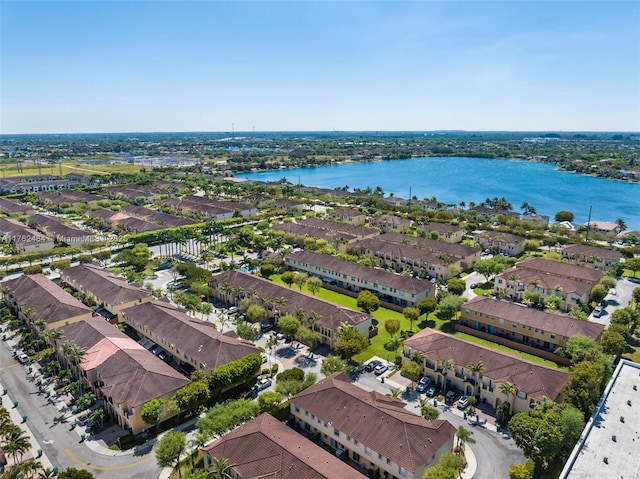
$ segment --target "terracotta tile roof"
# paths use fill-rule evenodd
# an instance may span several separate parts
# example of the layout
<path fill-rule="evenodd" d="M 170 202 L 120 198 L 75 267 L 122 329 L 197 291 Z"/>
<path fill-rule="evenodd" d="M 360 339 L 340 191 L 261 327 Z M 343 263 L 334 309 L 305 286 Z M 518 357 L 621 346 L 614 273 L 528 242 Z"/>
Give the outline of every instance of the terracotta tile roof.
<path fill-rule="evenodd" d="M 49 243 L 53 246 L 53 240 L 44 234 L 32 229 L 17 221 L 9 218 L 0 218 L 0 236 L 4 236 L 6 241 L 10 241 L 17 245 L 25 246 L 28 245 Z"/>
<path fill-rule="evenodd" d="M 296 236 L 307 236 L 315 238 L 323 239 L 329 242 L 338 243 L 343 241 L 347 242 L 355 239 L 352 235 L 332 230 L 327 230 L 297 223 L 284 222 L 280 224 L 274 225 L 272 229 L 292 234 Z"/>
<path fill-rule="evenodd" d="M 30 220 L 34 221 L 39 229 L 56 236 L 59 241 L 65 241 L 65 238 L 87 237 L 94 236 L 92 232 L 87 230 L 83 230 L 69 225 L 56 217 L 48 215 L 36 214 L 31 217 Z"/>
<path fill-rule="evenodd" d="M 302 308 L 308 313 L 315 312 L 321 317 L 315 324 L 334 330 L 338 328 L 343 321 L 354 326 L 372 320 L 368 314 L 346 308 L 278 284 L 254 275 L 235 270 L 222 273 L 213 277 L 214 281 L 219 285 L 229 284 L 234 287 L 241 287 L 245 291 L 255 290 L 258 294 L 258 298 L 268 297 L 273 298 L 284 297 L 287 301 L 286 305 L 281 307 L 282 314 L 294 314 L 297 308 Z"/>
<path fill-rule="evenodd" d="M 264 413 L 203 448 L 212 457 L 227 458 L 239 476 L 246 479 L 362 479 L 366 477 L 320 447 L 294 431 L 268 414 Z"/>
<path fill-rule="evenodd" d="M 464 231 L 464 229 L 458 226 L 451 225 L 446 223 L 431 222 L 425 226 L 425 231 L 437 231 L 443 233 L 452 233 L 460 231 Z"/>
<path fill-rule="evenodd" d="M 511 277 L 515 277 L 517 281 L 522 283 L 527 286 L 534 281 L 538 282 L 538 287 L 550 291 L 559 286 L 565 294 L 574 293 L 581 297 L 589 294 L 592 286 L 585 282 L 565 277 L 548 274 L 535 270 L 519 269 L 515 267 L 507 270 L 496 276 L 496 280 L 501 279 L 509 282 Z"/>
<path fill-rule="evenodd" d="M 339 272 L 346 275 L 370 281 L 378 284 L 410 293 L 419 294 L 425 291 L 433 289 L 433 284 L 427 280 L 406 275 L 399 275 L 380 269 L 366 267 L 350 261 L 342 260 L 336 257 L 330 255 L 320 254 L 309 251 L 301 251 L 290 254 L 285 258 L 285 262 L 295 261 L 299 261 L 311 266 L 317 266 L 321 269 L 312 273 L 322 277 L 322 269 L 325 269 L 335 273 Z M 296 264 L 289 264 L 295 268 Z"/>
<path fill-rule="evenodd" d="M 567 373 L 548 368 L 534 363 L 465 341 L 429 328 L 427 328 L 404 341 L 404 346 L 421 351 L 429 359 L 437 361 L 450 360 L 456 365 L 464 366 L 482 360 L 486 368 L 482 375 L 497 383 L 508 382 L 515 385 L 519 390 L 524 392 L 530 397 L 540 401 L 544 398 L 554 401 L 570 377 Z"/>
<path fill-rule="evenodd" d="M 171 345 L 210 369 L 241 359 L 250 354 L 259 354 L 259 350 L 250 342 L 239 339 L 237 336 L 224 334 L 214 329 L 210 323 L 200 321 L 189 316 L 183 311 L 169 304 L 162 302 L 153 301 L 137 305 L 123 310 L 123 317 L 137 329 L 143 329 L 150 338 L 166 338 L 166 345 L 158 343 L 169 351 Z"/>
<path fill-rule="evenodd" d="M 34 312 L 32 320 L 44 319 L 49 325 L 58 321 L 69 320 L 90 313 L 90 309 L 52 281 L 40 274 L 35 275 L 25 275 L 3 282 L 3 286 L 15 295 L 17 304 L 24 308 L 32 308 Z"/>
<path fill-rule="evenodd" d="M 599 259 L 614 261 L 619 261 L 622 257 L 620 252 L 611 250 L 604 248 L 587 245 L 576 244 L 572 245 L 568 245 L 563 247 L 561 251 L 563 256 L 574 256 L 583 257 L 588 260 L 592 257 L 596 257 Z"/>
<path fill-rule="evenodd" d="M 382 253 L 384 257 L 392 257 L 403 262 L 409 262 L 415 265 L 416 264 L 424 265 L 429 264 L 441 265 L 447 268 L 451 263 L 442 254 L 437 252 L 420 248 L 412 245 L 392 243 L 381 241 L 378 237 L 358 240 L 355 245 L 372 254 Z M 442 244 L 448 244 L 442 241 L 438 241 Z"/>
<path fill-rule="evenodd" d="M 98 299 L 98 302 L 103 302 L 111 306 L 115 306 L 137 300 L 150 297 L 151 293 L 146 289 L 135 283 L 128 283 L 125 277 L 118 276 L 103 268 L 94 264 L 82 264 L 74 267 L 67 268 L 61 271 L 61 279 L 74 287 L 77 287 L 86 293 L 90 293 Z"/>
<path fill-rule="evenodd" d="M 104 394 L 119 403 L 132 407 L 140 406 L 152 399 L 169 394 L 191 382 L 163 361 L 155 356 L 102 318 L 96 317 L 88 320 L 63 326 L 65 337 L 79 346 L 87 349 L 86 355 L 81 360 L 80 366 L 87 370 L 92 368 L 96 370 L 104 384 L 101 389 Z"/>
<path fill-rule="evenodd" d="M 497 241 L 506 243 L 521 244 L 527 239 L 525 238 L 514 234 L 497 231 L 479 231 L 474 233 L 474 237 L 477 241 L 482 238 L 486 238 L 492 241 Z"/>
<path fill-rule="evenodd" d="M 605 327 L 604 325 L 582 320 L 566 315 L 554 314 L 527 307 L 507 301 L 478 296 L 465 303 L 462 308 L 465 316 L 473 320 L 473 314 L 467 314 L 466 310 L 479 313 L 508 321 L 554 333 L 568 338 L 577 334 L 589 337 L 595 340 L 599 337 Z"/>
<path fill-rule="evenodd" d="M 456 433 L 456 428 L 445 420 L 427 421 L 421 417 L 405 409 L 406 403 L 374 391 L 366 391 L 352 384 L 349 376 L 343 373 L 335 373 L 291 398 L 290 403 L 331 424 L 334 428 L 367 446 L 376 453 L 380 454 L 408 470 L 414 472 L 430 462 L 436 454 Z"/>
<path fill-rule="evenodd" d="M 377 235 L 377 231 L 370 228 L 340 222 L 324 220 L 316 218 L 308 218 L 298 222 L 300 224 L 320 229 L 337 232 L 358 238 L 361 237 L 365 237 L 373 235 Z"/>
<path fill-rule="evenodd" d="M 390 244 L 409 245 L 424 250 L 437 253 L 442 253 L 457 258 L 465 258 L 480 252 L 480 247 L 471 247 L 454 243 L 448 243 L 436 240 L 403 234 L 391 232 L 379 235 L 376 239 Z"/>
<path fill-rule="evenodd" d="M 530 257 L 514 265 L 518 269 L 526 269 L 536 271 L 547 274 L 572 278 L 584 281 L 590 281 L 596 284 L 602 277 L 605 273 L 600 270 L 596 270 L 562 262 L 543 259 L 535 257 Z"/>

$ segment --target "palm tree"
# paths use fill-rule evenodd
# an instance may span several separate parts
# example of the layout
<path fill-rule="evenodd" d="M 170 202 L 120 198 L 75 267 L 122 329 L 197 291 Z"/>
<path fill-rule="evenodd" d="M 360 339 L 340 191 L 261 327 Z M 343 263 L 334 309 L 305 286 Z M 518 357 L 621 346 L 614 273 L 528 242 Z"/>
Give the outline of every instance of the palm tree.
<path fill-rule="evenodd" d="M 513 394 L 514 398 L 517 395 L 518 391 L 517 387 L 510 383 L 505 381 L 500 383 L 499 386 L 500 391 L 506 395 L 507 397 L 508 410 L 507 413 L 509 416 L 511 413 L 511 405 L 510 398 Z"/>
<path fill-rule="evenodd" d="M 22 459 L 23 454 L 31 448 L 31 443 L 23 430 L 18 426 L 12 425 L 5 428 L 2 433 L 5 443 L 3 446 L 4 451 L 13 457 L 14 464 L 18 464 L 17 458 L 19 455 Z"/>
<path fill-rule="evenodd" d="M 230 471 L 236 464 L 231 464 L 228 458 L 218 458 L 212 457 L 209 471 L 213 479 L 233 479 L 233 477 L 230 472 Z"/>
<path fill-rule="evenodd" d="M 475 439 L 472 438 L 473 433 L 462 426 L 460 426 L 456 434 L 457 440 L 457 452 L 459 456 L 461 454 L 465 443 L 475 443 Z"/>
<path fill-rule="evenodd" d="M 413 349 L 410 355 L 410 359 L 414 362 L 418 364 L 422 367 L 424 366 L 425 356 L 423 352 L 416 349 Z"/>
<path fill-rule="evenodd" d="M 390 389 L 390 393 L 393 398 L 397 398 L 399 397 L 401 393 L 401 389 L 396 387 L 391 387 Z"/>
<path fill-rule="evenodd" d="M 616 220 L 616 223 L 620 231 L 624 231 L 627 229 L 627 225 L 625 221 L 621 218 L 620 218 Z"/>

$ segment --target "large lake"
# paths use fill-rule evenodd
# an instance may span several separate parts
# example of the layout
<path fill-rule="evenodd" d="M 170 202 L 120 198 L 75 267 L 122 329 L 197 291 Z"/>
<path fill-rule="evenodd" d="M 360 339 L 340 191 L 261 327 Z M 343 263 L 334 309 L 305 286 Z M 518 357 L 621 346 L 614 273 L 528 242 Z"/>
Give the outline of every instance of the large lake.
<path fill-rule="evenodd" d="M 505 197 L 512 203 L 514 210 L 519 211 L 519 206 L 525 201 L 534 206 L 538 213 L 554 216 L 558 210 L 569 210 L 575 214 L 575 223 L 581 224 L 587 221 L 590 205 L 592 209 L 592 220 L 615 221 L 619 218 L 624 219 L 630 229 L 640 229 L 640 185 L 593 177 L 562 171 L 552 165 L 523 161 L 461 157 L 428 157 L 402 160 L 348 163 L 329 166 L 257 172 L 236 175 L 240 177 L 262 181 L 276 181 L 284 177 L 292 183 L 327 188 L 342 187 L 348 185 L 349 189 L 381 186 L 387 196 L 391 192 L 397 197 L 408 198 L 410 193 L 419 199 L 435 197 L 440 201 L 447 203 L 474 202 L 479 203 L 488 197 Z"/>

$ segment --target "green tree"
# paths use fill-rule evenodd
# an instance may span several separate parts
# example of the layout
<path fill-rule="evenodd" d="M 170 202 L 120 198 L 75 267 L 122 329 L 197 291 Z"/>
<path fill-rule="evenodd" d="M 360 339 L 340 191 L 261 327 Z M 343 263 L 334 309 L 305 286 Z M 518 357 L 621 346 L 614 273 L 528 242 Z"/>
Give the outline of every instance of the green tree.
<path fill-rule="evenodd" d="M 596 361 L 602 356 L 602 350 L 598 343 L 591 338 L 581 335 L 574 335 L 568 339 L 564 349 L 564 352 L 567 357 L 571 359 L 572 363 L 575 364 L 585 360 Z"/>
<path fill-rule="evenodd" d="M 591 290 L 590 295 L 590 300 L 595 303 L 599 303 L 605 298 L 608 293 L 607 289 L 602 285 L 600 284 L 595 284 Z"/>
<path fill-rule="evenodd" d="M 461 454 L 463 448 L 465 443 L 475 443 L 475 439 L 472 438 L 473 432 L 467 429 L 462 426 L 460 426 L 457 431 L 456 435 L 457 439 L 457 449 L 459 454 Z"/>
<path fill-rule="evenodd" d="M 401 372 L 402 376 L 406 377 L 414 383 L 418 381 L 420 375 L 421 367 L 416 363 L 412 361 L 407 361 L 402 364 Z"/>
<path fill-rule="evenodd" d="M 352 357 L 368 347 L 368 339 L 357 329 L 354 326 L 343 322 L 336 332 L 337 340 L 334 346 L 335 352 L 342 358 L 350 361 Z"/>
<path fill-rule="evenodd" d="M 357 300 L 357 306 L 363 311 L 368 314 L 370 314 L 375 311 L 380 307 L 380 299 L 368 290 L 362 290 L 359 294 Z"/>
<path fill-rule="evenodd" d="M 249 322 L 256 323 L 261 323 L 265 321 L 267 314 L 266 309 L 263 307 L 255 304 L 251 304 L 247 309 L 245 314 Z"/>
<path fill-rule="evenodd" d="M 420 312 L 417 308 L 413 307 L 407 307 L 402 310 L 403 315 L 406 319 L 410 321 L 410 331 L 412 331 L 413 322 L 417 320 L 420 316 Z"/>
<path fill-rule="evenodd" d="M 295 340 L 309 347 L 314 347 L 317 342 L 320 341 L 321 337 L 320 333 L 317 332 L 310 328 L 305 326 L 301 326 L 296 332 L 294 336 Z"/>
<path fill-rule="evenodd" d="M 301 292 L 303 288 L 306 284 L 309 278 L 309 277 L 307 273 L 299 273 L 294 276 L 294 279 L 293 281 L 299 288 Z"/>
<path fill-rule="evenodd" d="M 278 321 L 278 326 L 283 334 L 285 334 L 288 338 L 292 338 L 294 336 L 301 326 L 301 322 L 296 317 L 289 315 L 281 317 Z"/>
<path fill-rule="evenodd" d="M 627 344 L 624 336 L 618 332 L 609 330 L 604 330 L 600 338 L 600 345 L 602 349 L 605 354 L 615 355 L 619 355 L 623 354 L 626 348 Z"/>
<path fill-rule="evenodd" d="M 157 426 L 160 420 L 161 415 L 163 406 L 163 400 L 156 398 L 149 401 L 143 405 L 141 413 L 142 420 L 147 424 L 153 427 Z"/>
<path fill-rule="evenodd" d="M 546 311 L 550 312 L 559 311 L 562 301 L 561 297 L 555 294 L 550 294 L 545 297 L 543 301 L 544 305 Z"/>
<path fill-rule="evenodd" d="M 273 413 L 281 403 L 283 399 L 281 394 L 276 391 L 266 391 L 257 397 L 261 412 Z"/>
<path fill-rule="evenodd" d="M 565 222 L 563 221 L 573 222 L 575 216 L 574 215 L 571 211 L 561 210 L 556 213 L 554 218 L 556 222 Z"/>
<path fill-rule="evenodd" d="M 589 418 L 597 404 L 606 384 L 606 371 L 603 363 L 586 360 L 574 365 L 571 371 L 569 379 L 565 387 L 565 393 L 571 404 L 581 411 L 584 417 L 585 421 Z"/>
<path fill-rule="evenodd" d="M 321 373 L 328 376 L 336 372 L 348 372 L 348 366 L 346 362 L 341 358 L 337 356 L 333 355 L 328 355 L 322 362 L 321 369 Z"/>
<path fill-rule="evenodd" d="M 211 465 L 209 469 L 211 471 L 211 475 L 212 479 L 233 479 L 233 476 L 231 474 L 231 470 L 235 465 L 230 463 L 229 459 L 225 458 L 215 458 L 215 457 L 211 459 Z"/>
<path fill-rule="evenodd" d="M 437 316 L 441 319 L 447 321 L 458 318 L 456 317 L 462 305 L 466 301 L 463 297 L 455 295 L 448 295 L 439 302 L 436 312 Z"/>
<path fill-rule="evenodd" d="M 256 330 L 248 324 L 243 322 L 237 326 L 236 331 L 239 337 L 243 339 L 248 340 L 252 338 L 256 335 Z"/>
<path fill-rule="evenodd" d="M 510 468 L 509 475 L 510 479 L 533 479 L 533 472 L 527 464 L 515 464 Z"/>
<path fill-rule="evenodd" d="M 174 396 L 180 411 L 184 411 L 193 410 L 200 405 L 205 403 L 209 398 L 209 388 L 205 382 L 193 382 L 177 390 Z"/>
<path fill-rule="evenodd" d="M 560 428 L 552 422 L 544 418 L 535 417 L 524 413 L 518 413 L 509 422 L 509 430 L 515 442 L 523 451 L 526 457 L 530 458 L 534 463 L 536 472 L 540 472 L 546 469 L 561 449 L 563 437 Z"/>
<path fill-rule="evenodd" d="M 394 354 L 394 356 L 397 356 L 397 352 L 398 350 L 402 345 L 402 339 L 398 336 L 392 336 L 384 345 L 385 350 L 386 350 L 391 353 L 392 351 Z"/>
<path fill-rule="evenodd" d="M 425 297 L 420 300 L 417 305 L 418 310 L 419 310 L 421 315 L 427 315 L 435 311 L 437 307 L 437 303 L 434 298 L 429 298 Z"/>
<path fill-rule="evenodd" d="M 316 292 L 319 291 L 322 287 L 322 280 L 319 278 L 315 277 L 311 277 L 307 280 L 306 285 L 310 292 L 315 296 Z"/>
<path fill-rule="evenodd" d="M 390 336 L 392 336 L 396 334 L 400 329 L 400 321 L 397 319 L 388 319 L 384 321 L 384 325 L 385 329 Z"/>
<path fill-rule="evenodd" d="M 184 432 L 180 431 L 171 431 L 164 436 L 159 442 L 155 452 L 158 465 L 161 467 L 173 467 L 178 469 L 178 477 L 181 477 L 181 473 L 179 465 L 181 455 L 185 452 L 186 446 L 186 436 Z"/>
<path fill-rule="evenodd" d="M 59 479 L 94 479 L 95 476 L 90 472 L 83 469 L 68 468 L 58 473 L 56 477 Z"/>
<path fill-rule="evenodd" d="M 282 272 L 281 279 L 287 286 L 291 287 L 294 282 L 295 276 L 296 278 L 296 273 L 295 273 L 291 271 L 287 271 L 283 273 Z"/>
<path fill-rule="evenodd" d="M 462 295 L 466 289 L 466 283 L 464 280 L 457 278 L 450 278 L 447 283 L 447 290 L 451 293 L 455 295 Z"/>

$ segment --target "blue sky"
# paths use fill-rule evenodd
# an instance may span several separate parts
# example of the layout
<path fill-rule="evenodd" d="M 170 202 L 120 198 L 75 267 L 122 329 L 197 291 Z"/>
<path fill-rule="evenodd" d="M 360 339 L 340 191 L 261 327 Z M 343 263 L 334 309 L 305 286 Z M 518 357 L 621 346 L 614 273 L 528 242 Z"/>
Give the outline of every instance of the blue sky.
<path fill-rule="evenodd" d="M 120 132 L 125 131 L 230 131 L 233 124 L 236 131 L 301 130 L 433 130 L 437 129 L 567 131 L 640 131 L 640 1 L 464 1 L 378 2 L 356 1 L 237 2 L 105 1 L 1 1 L 0 36 L 0 133 Z"/>

